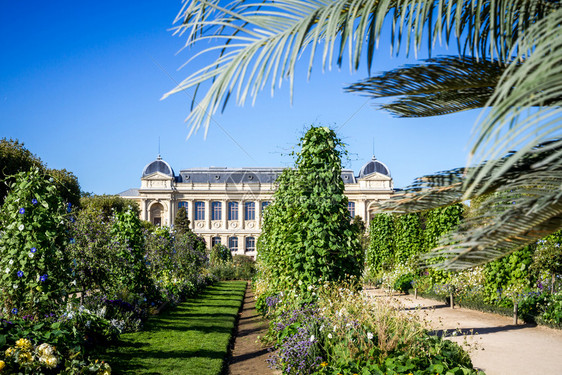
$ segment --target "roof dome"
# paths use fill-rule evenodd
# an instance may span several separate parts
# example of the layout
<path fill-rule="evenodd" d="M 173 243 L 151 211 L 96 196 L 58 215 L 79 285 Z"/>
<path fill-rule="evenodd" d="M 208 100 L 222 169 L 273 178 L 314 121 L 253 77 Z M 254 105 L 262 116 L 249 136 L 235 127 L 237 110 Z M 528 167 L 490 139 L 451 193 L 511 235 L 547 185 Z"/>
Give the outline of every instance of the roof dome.
<path fill-rule="evenodd" d="M 366 176 L 371 174 L 376 173 L 382 174 L 390 177 L 390 172 L 387 166 L 383 163 L 378 160 L 377 160 L 375 156 L 373 156 L 371 160 L 362 167 L 360 171 L 359 177 L 362 178 Z"/>
<path fill-rule="evenodd" d="M 154 173 L 159 172 L 174 178 L 174 173 L 172 169 L 168 163 L 163 160 L 159 154 L 156 160 L 146 165 L 141 176 L 145 177 Z"/>

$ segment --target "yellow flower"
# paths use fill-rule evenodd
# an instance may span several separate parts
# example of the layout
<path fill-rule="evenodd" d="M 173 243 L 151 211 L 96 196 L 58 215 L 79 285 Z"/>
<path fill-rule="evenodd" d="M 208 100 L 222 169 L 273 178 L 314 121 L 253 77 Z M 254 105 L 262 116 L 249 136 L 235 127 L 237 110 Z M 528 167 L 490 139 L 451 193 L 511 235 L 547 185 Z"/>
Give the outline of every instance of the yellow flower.
<path fill-rule="evenodd" d="M 6 365 L 4 361 L 0 360 L 0 371 L 2 371 L 5 367 Z"/>
<path fill-rule="evenodd" d="M 8 348 L 5 352 L 5 356 L 7 357 L 11 357 L 15 351 L 15 349 L 13 348 Z"/>
<path fill-rule="evenodd" d="M 30 353 L 28 352 L 20 352 L 18 356 L 18 358 L 19 362 L 24 363 L 28 363 L 32 362 L 32 357 Z"/>
<path fill-rule="evenodd" d="M 49 356 L 45 358 L 44 357 L 44 362 L 48 368 L 55 368 L 58 364 L 58 359 L 54 356 Z"/>
<path fill-rule="evenodd" d="M 23 338 L 16 341 L 16 346 L 22 349 L 28 350 L 32 348 L 32 344 L 31 343 L 28 339 Z"/>
<path fill-rule="evenodd" d="M 323 362 L 322 361 L 321 366 L 324 367 L 328 366 L 328 363 L 327 362 Z"/>

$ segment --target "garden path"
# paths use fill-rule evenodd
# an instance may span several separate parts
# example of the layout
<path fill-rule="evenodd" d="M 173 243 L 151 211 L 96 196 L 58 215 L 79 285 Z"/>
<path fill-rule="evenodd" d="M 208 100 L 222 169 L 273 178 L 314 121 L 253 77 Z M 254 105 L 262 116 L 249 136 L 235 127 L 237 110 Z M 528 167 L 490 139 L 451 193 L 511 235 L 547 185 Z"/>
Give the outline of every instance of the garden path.
<path fill-rule="evenodd" d="M 263 346 L 259 341 L 259 336 L 265 335 L 268 329 L 268 324 L 257 312 L 255 308 L 255 301 L 253 292 L 248 282 L 242 306 L 238 318 L 238 322 L 232 355 L 229 361 L 229 375 L 258 375 L 277 374 L 278 372 L 274 371 L 268 367 L 266 360 L 269 356 L 268 348 Z"/>
<path fill-rule="evenodd" d="M 366 289 L 373 298 L 380 298 L 393 299 L 402 304 L 403 308 L 410 310 L 415 309 L 438 334 L 446 334 L 448 338 L 461 344 L 466 340 L 473 348 L 476 344 L 476 349 L 471 352 L 471 357 L 475 367 L 484 371 L 489 375 L 525 375 L 529 374 L 556 375 L 562 374 L 562 330 L 557 330 L 546 327 L 523 324 L 513 324 L 513 318 L 456 307 L 452 309 L 443 303 L 410 295 L 389 294 L 385 291 L 378 289 Z M 456 329 L 466 335 L 450 336 Z M 471 330 L 479 334 L 470 335 Z"/>

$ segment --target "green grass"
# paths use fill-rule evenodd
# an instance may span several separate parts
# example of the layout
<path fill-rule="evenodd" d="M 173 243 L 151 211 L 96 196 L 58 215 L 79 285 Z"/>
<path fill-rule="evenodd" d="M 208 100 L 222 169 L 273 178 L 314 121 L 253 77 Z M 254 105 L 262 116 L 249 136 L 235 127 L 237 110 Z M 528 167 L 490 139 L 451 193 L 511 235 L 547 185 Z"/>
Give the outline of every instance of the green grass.
<path fill-rule="evenodd" d="M 202 375 L 220 374 L 227 354 L 229 342 L 243 298 L 246 285 L 246 281 L 234 281 L 230 282 L 220 282 L 208 288 L 198 297 L 191 299 L 160 315 L 149 319 L 141 332 L 123 334 L 118 345 L 109 349 L 104 359 L 111 365 L 114 374 L 191 374 Z"/>

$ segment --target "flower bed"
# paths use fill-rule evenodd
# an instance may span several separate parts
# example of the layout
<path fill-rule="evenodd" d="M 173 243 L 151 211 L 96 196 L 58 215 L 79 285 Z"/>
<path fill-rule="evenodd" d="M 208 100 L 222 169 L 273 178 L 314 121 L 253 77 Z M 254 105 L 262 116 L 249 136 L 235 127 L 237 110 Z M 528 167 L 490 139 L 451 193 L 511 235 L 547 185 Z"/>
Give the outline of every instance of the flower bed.
<path fill-rule="evenodd" d="M 428 374 L 443 373 L 478 374 L 473 368 L 468 354 L 457 344 L 439 337 L 431 336 L 413 313 L 401 311 L 387 303 L 374 300 L 357 289 L 335 284 L 327 284 L 317 287 L 308 286 L 309 293 L 297 295 L 295 291 L 284 291 L 268 297 L 261 303 L 262 309 L 270 320 L 270 328 L 267 339 L 276 346 L 277 350 L 270 360 L 271 366 L 287 374 L 352 374 L 356 373 L 383 374 Z"/>

